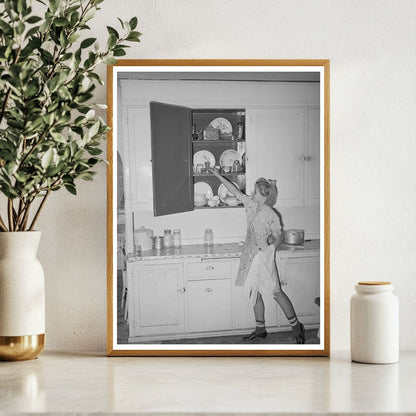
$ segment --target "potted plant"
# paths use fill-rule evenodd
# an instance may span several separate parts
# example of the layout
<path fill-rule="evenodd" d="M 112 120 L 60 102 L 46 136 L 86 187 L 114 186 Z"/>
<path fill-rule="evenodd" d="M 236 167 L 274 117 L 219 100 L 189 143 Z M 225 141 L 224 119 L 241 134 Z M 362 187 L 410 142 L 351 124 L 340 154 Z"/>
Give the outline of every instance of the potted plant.
<path fill-rule="evenodd" d="M 0 359 L 19 360 L 33 358 L 41 353 L 44 343 L 44 283 L 43 270 L 36 257 L 40 234 L 35 225 L 50 194 L 63 188 L 75 195 L 78 180 L 93 180 L 94 166 L 102 161 L 100 145 L 105 138 L 108 128 L 94 110 L 105 107 L 91 101 L 96 85 L 104 83 L 96 71 L 98 63 L 115 64 L 117 56 L 123 56 L 128 42 L 139 42 L 140 33 L 136 31 L 137 21 L 135 16 L 126 23 L 119 19 L 121 26 L 119 31 L 109 26 L 107 44 L 102 52 L 95 37 L 88 37 L 88 23 L 103 0 L 38 0 L 36 10 L 43 9 L 36 15 L 29 0 L 0 0 Z"/>

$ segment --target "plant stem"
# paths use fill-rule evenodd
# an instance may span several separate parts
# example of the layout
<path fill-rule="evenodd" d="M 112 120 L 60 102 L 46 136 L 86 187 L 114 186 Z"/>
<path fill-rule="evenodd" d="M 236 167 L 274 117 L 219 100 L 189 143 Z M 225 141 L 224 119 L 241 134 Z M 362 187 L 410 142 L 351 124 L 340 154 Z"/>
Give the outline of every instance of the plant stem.
<path fill-rule="evenodd" d="M 32 231 L 38 219 L 40 213 L 43 207 L 50 192 L 50 189 L 48 189 L 48 190 L 43 198 L 43 199 L 35 215 L 29 228 L 29 231 Z"/>
<path fill-rule="evenodd" d="M 28 220 L 29 213 L 30 207 L 33 201 L 32 199 L 31 201 L 26 204 L 24 216 L 21 223 L 20 229 L 25 232 L 27 224 Z"/>
<path fill-rule="evenodd" d="M 8 201 L 8 215 L 9 229 L 11 232 L 14 231 L 13 218 L 13 203 L 12 199 L 9 198 Z"/>
<path fill-rule="evenodd" d="M 8 230 L 4 222 L 2 217 L 1 216 L 0 214 L 0 227 L 1 231 L 5 231 L 7 232 Z"/>

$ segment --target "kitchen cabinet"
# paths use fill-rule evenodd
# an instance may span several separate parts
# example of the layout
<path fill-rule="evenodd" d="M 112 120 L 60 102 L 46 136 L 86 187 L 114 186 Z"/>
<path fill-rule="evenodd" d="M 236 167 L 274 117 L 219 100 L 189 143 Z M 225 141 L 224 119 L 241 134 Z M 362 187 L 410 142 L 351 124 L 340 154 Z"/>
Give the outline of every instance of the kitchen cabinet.
<path fill-rule="evenodd" d="M 185 266 L 185 278 L 187 283 L 186 312 L 189 332 L 219 331 L 232 329 L 232 261 L 228 260 L 204 260 L 196 262 L 187 262 Z"/>
<path fill-rule="evenodd" d="M 319 308 L 314 302 L 315 298 L 320 296 L 320 258 L 318 254 L 304 255 L 290 255 L 279 257 L 277 261 L 281 284 L 283 290 L 291 300 L 298 317 L 301 322 L 305 324 L 315 324 L 319 323 L 320 313 Z M 278 321 L 278 326 L 289 326 L 287 319 L 281 310 L 279 310 Z"/>
<path fill-rule="evenodd" d="M 253 308 L 249 305 L 242 286 L 235 286 L 240 258 L 184 258 L 172 260 L 165 259 L 127 263 L 129 299 L 129 341 L 134 342 L 145 342 L 155 340 L 189 338 L 236 334 L 243 335 L 254 328 L 255 324 Z M 319 251 L 294 252 L 289 249 L 277 252 L 277 262 L 282 288 L 291 300 L 297 313 L 299 320 L 310 328 L 320 324 L 320 308 L 313 302 L 320 294 L 320 262 Z M 264 297 L 266 326 L 269 332 L 290 330 L 289 323 L 275 300 L 271 297 Z"/>
<path fill-rule="evenodd" d="M 313 206 L 318 207 L 320 204 L 320 113 L 319 108 L 309 108 L 307 111 L 307 118 L 308 128 L 307 126 L 305 173 L 305 202 L 306 206 Z"/>
<path fill-rule="evenodd" d="M 212 209 L 207 206 L 195 208 L 193 198 L 195 187 L 202 185 L 208 194 L 217 195 L 220 181 L 203 166 L 196 170 L 194 161 L 196 157 L 202 158 L 202 162 L 213 160 L 219 165 L 224 152 L 236 152 L 240 166 L 236 172 L 224 173 L 232 181 L 244 192 L 253 189 L 255 181 L 259 176 L 277 180 L 279 207 L 290 207 L 319 206 L 320 166 L 320 108 L 296 107 L 229 109 L 192 109 L 187 107 L 155 102 L 150 102 L 154 216 L 190 211 L 199 208 Z M 205 135 L 214 120 L 224 120 L 230 126 L 229 133 L 222 133 L 207 139 Z M 244 133 L 240 139 L 236 140 L 237 124 L 242 126 Z M 223 202 L 219 207 L 228 207 Z"/>
<path fill-rule="evenodd" d="M 183 267 L 182 263 L 176 263 L 168 264 L 161 262 L 160 264 L 146 265 L 142 266 L 134 265 L 128 269 L 129 311 L 129 331 L 130 337 L 149 335 L 158 335 L 182 333 L 185 329 L 184 303 L 185 295 L 185 289 L 183 277 Z"/>
<path fill-rule="evenodd" d="M 189 280 L 187 283 L 188 301 L 188 309 L 187 311 L 189 332 L 232 330 L 232 305 L 231 301 L 232 283 L 231 278 L 218 279 Z"/>
<path fill-rule="evenodd" d="M 213 209 L 207 205 L 197 208 L 194 204 L 194 188 L 210 197 L 218 195 L 221 182 L 207 168 L 206 161 L 211 168 L 215 165 L 220 166 L 226 152 L 238 161 L 238 166 L 233 167 L 230 172 L 224 173 L 245 193 L 245 143 L 244 134 L 237 138 L 237 133 L 239 126 L 244 132 L 245 124 L 245 112 L 241 109 L 192 109 L 188 107 L 156 102 L 150 102 L 152 170 L 153 178 L 153 205 L 154 215 L 158 216 L 190 211 L 196 208 Z M 235 208 L 220 201 L 220 208 Z M 212 127 L 213 122 L 218 128 Z"/>
<path fill-rule="evenodd" d="M 247 179 L 247 187 L 251 189 L 254 185 L 255 180 L 260 176 L 277 180 L 278 194 L 278 207 L 292 207 L 315 206 L 319 205 L 319 150 L 320 146 L 319 125 L 319 109 L 303 108 L 269 108 L 247 109 L 246 113 L 247 119 L 247 138 L 248 158 L 247 163 L 249 167 Z"/>

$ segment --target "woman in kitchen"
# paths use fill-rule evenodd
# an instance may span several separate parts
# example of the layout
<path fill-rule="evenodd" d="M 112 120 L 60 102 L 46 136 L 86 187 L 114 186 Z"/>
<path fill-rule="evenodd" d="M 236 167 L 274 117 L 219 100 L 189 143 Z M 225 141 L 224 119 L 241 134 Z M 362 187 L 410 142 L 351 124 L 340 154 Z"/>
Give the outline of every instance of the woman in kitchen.
<path fill-rule="evenodd" d="M 260 178 L 256 181 L 253 193 L 251 197 L 243 193 L 231 182 L 222 176 L 217 168 L 213 168 L 212 171 L 230 192 L 238 198 L 244 205 L 247 217 L 247 233 L 239 267 L 236 285 L 243 286 L 250 302 L 253 306 L 256 323 L 256 329 L 243 339 L 252 340 L 259 338 L 265 339 L 268 334 L 265 325 L 265 308 L 262 296 L 272 295 L 285 314 L 295 335 L 296 343 L 305 344 L 305 330 L 303 324 L 299 322 L 292 303 L 282 289 L 275 261 L 275 251 L 282 241 L 282 224 L 280 220 L 280 215 L 274 207 L 277 199 L 277 192 L 276 181 Z"/>

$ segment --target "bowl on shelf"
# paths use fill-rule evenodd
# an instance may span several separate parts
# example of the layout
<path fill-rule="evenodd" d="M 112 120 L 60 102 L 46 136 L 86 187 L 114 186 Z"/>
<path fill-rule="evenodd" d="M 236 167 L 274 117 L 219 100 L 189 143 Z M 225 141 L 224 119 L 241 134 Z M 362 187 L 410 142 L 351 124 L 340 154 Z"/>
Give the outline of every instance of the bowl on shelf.
<path fill-rule="evenodd" d="M 223 166 L 222 168 L 222 172 L 225 173 L 231 173 L 232 169 L 232 167 L 230 166 Z"/>
<path fill-rule="evenodd" d="M 228 196 L 224 198 L 224 202 L 229 206 L 237 206 L 239 203 L 238 199 L 234 196 Z"/>
<path fill-rule="evenodd" d="M 205 206 L 207 202 L 207 198 L 205 194 L 203 193 L 195 193 L 194 196 L 194 205 L 198 207 L 200 207 Z"/>

